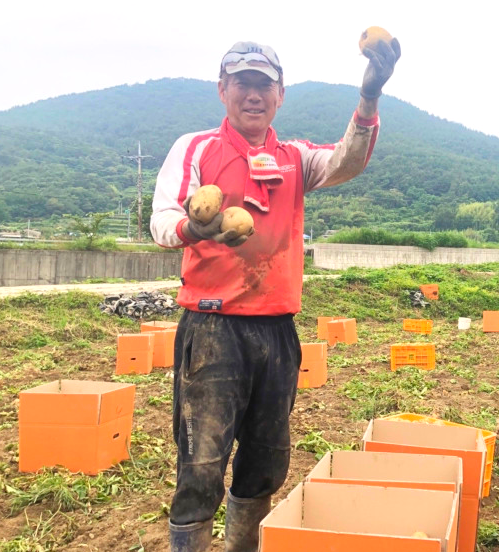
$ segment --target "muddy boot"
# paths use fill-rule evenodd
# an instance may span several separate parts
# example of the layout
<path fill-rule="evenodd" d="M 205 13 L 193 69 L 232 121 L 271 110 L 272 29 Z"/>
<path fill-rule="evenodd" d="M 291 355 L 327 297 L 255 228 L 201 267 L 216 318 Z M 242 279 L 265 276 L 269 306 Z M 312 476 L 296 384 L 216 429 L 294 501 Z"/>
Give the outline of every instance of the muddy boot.
<path fill-rule="evenodd" d="M 208 551 L 211 545 L 213 520 L 209 520 L 204 522 L 200 522 L 184 525 L 175 525 L 170 521 L 169 525 L 170 531 L 170 548 L 171 552 L 204 552 Z"/>
<path fill-rule="evenodd" d="M 225 531 L 225 552 L 257 552 L 259 541 L 259 522 L 270 512 L 271 506 L 271 496 L 260 498 L 238 498 L 233 496 L 229 490 L 228 494 L 227 505 Z"/>

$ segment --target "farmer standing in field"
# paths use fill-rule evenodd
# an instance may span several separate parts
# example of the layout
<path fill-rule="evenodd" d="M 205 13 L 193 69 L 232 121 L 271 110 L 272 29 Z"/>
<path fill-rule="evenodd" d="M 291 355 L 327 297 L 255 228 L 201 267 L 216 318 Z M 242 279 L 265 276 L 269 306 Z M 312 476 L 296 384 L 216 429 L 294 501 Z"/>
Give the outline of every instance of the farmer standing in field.
<path fill-rule="evenodd" d="M 363 78 L 359 103 L 341 142 L 320 146 L 298 139 L 280 143 L 271 124 L 284 99 L 283 71 L 276 53 L 269 47 L 250 42 L 238 42 L 222 57 L 218 92 L 227 114 L 219 128 L 185 135 L 174 143 L 158 176 L 151 221 L 152 235 L 157 243 L 168 248 L 185 248 L 182 266 L 182 285 L 176 301 L 185 308 L 176 334 L 173 429 L 178 448 L 177 485 L 170 512 L 170 540 L 172 552 L 202 552 L 210 548 L 213 518 L 225 494 L 224 476 L 235 439 L 239 443 L 233 461 L 232 481 L 227 498 L 225 550 L 229 552 L 255 552 L 258 548 L 258 524 L 271 509 L 271 497 L 285 481 L 290 459 L 289 416 L 295 400 L 301 353 L 293 318 L 301 306 L 303 259 L 304 193 L 345 182 L 363 171 L 371 154 L 379 128 L 377 106 L 382 87 L 391 75 L 401 50 L 397 39 L 362 51 L 370 59 Z M 254 218 L 254 235 L 238 237 L 234 230 L 220 231 L 221 213 L 205 226 L 189 216 L 188 202 L 198 187 L 215 183 L 223 193 L 222 211 L 229 206 L 245 207 Z"/>

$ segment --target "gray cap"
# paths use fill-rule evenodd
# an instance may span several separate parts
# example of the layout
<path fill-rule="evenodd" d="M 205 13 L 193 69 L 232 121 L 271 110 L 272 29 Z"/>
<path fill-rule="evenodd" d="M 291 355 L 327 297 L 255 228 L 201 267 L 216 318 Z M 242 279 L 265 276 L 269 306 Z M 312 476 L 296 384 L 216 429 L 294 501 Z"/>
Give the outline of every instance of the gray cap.
<path fill-rule="evenodd" d="M 282 76 L 283 72 L 277 55 L 271 47 L 247 41 L 248 42 L 238 42 L 232 46 L 222 59 L 220 71 L 229 74 L 233 74 L 242 71 L 250 70 L 262 72 L 277 83 Z"/>

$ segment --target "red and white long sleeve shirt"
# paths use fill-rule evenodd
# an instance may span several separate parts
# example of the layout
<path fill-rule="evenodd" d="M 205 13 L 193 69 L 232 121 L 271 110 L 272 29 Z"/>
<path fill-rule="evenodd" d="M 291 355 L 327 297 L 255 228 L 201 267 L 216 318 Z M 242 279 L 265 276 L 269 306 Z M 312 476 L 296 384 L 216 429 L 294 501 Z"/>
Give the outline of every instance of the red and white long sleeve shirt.
<path fill-rule="evenodd" d="M 379 121 L 377 116 L 368 120 L 362 119 L 355 113 L 342 140 L 334 144 L 316 145 L 306 141 L 295 140 L 278 142 L 274 156 L 285 181 L 269 190 L 270 210 L 266 212 L 243 200 L 244 185 L 249 171 L 247 160 L 240 155 L 218 129 L 183 135 L 172 147 L 159 173 L 154 197 L 151 230 L 155 242 L 165 247 L 174 248 L 185 247 L 182 265 L 182 285 L 177 298 L 178 303 L 189 310 L 214 312 L 233 315 L 273 315 L 294 314 L 301 309 L 303 261 L 304 193 L 341 183 L 353 178 L 363 171 L 370 157 L 378 133 Z M 191 245 L 185 240 L 181 228 L 187 217 L 181 204 L 200 187 L 207 184 L 217 184 L 224 196 L 222 210 L 230 206 L 241 206 L 253 215 L 255 232 L 243 245 L 231 248 L 207 239 Z"/>

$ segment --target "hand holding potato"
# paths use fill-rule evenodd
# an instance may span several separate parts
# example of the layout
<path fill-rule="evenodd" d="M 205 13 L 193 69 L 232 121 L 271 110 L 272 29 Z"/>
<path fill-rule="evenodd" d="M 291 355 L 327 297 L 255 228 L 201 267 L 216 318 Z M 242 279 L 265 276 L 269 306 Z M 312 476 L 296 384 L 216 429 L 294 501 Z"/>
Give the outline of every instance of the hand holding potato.
<path fill-rule="evenodd" d="M 370 60 L 365 72 L 361 89 L 361 97 L 368 99 L 376 99 L 381 95 L 383 86 L 391 76 L 394 70 L 395 65 L 401 54 L 400 44 L 396 38 L 392 38 L 390 34 L 384 29 L 380 27 L 370 27 L 362 33 L 359 43 L 359 46 L 363 55 L 364 55 Z"/>
<path fill-rule="evenodd" d="M 229 207 L 223 211 L 223 219 L 221 223 L 221 230 L 224 232 L 236 232 L 237 237 L 225 244 L 231 247 L 242 245 L 254 232 L 254 223 L 253 218 L 250 213 L 241 207 L 233 206 L 234 207 Z"/>
<path fill-rule="evenodd" d="M 222 205 L 223 195 L 219 187 L 213 184 L 209 184 L 200 187 L 191 198 L 188 208 L 189 218 L 194 220 L 202 224 L 209 224 L 219 212 Z"/>
<path fill-rule="evenodd" d="M 220 209 L 224 195 L 216 185 L 206 185 L 200 187 L 195 194 L 184 201 L 183 206 L 189 218 L 186 224 L 187 234 L 195 240 L 212 240 L 230 247 L 242 245 L 253 232 L 253 221 L 251 215 L 243 209 L 238 207 L 230 207 L 221 214 Z"/>

